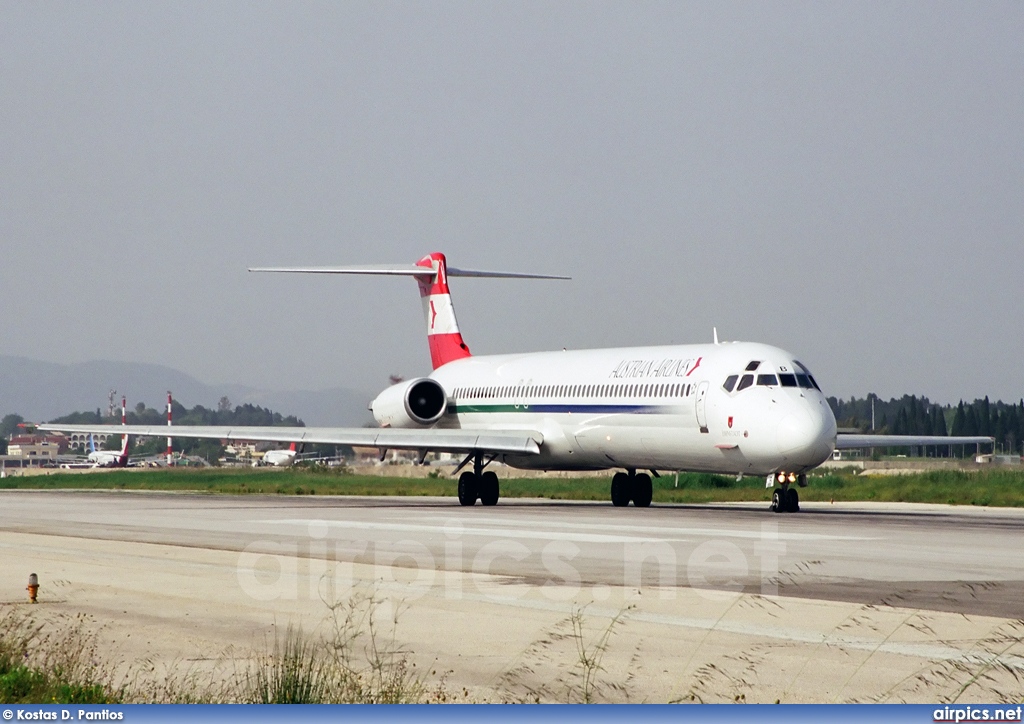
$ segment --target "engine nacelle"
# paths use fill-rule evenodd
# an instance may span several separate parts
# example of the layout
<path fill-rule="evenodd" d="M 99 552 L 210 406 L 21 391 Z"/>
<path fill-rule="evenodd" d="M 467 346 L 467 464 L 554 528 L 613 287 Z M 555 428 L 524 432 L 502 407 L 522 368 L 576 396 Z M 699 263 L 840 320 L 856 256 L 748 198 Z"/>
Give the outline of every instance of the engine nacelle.
<path fill-rule="evenodd" d="M 438 382 L 430 378 L 419 378 L 391 386 L 379 394 L 370 405 L 370 410 L 379 424 L 384 427 L 404 428 L 429 426 L 441 419 L 447 409 L 447 394 Z"/>

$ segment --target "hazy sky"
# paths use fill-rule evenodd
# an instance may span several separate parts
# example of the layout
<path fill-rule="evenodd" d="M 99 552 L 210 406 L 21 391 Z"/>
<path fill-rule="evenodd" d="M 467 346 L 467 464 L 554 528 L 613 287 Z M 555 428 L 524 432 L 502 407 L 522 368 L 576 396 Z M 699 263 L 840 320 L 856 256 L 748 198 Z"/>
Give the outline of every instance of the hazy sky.
<path fill-rule="evenodd" d="M 473 353 L 709 341 L 714 325 L 722 338 L 762 341 L 793 351 L 831 395 L 920 393 L 942 402 L 985 395 L 1011 400 L 1024 396 L 1024 3 L 340 2 L 1 2 L 0 10 L 0 352 L 60 362 L 108 359 L 165 363 L 212 383 L 230 381 L 277 389 L 346 386 L 373 394 L 393 371 L 410 376 L 430 371 L 419 299 L 411 280 L 247 274 L 248 265 L 408 262 L 440 250 L 458 267 L 572 274 L 573 282 L 454 280 L 453 292 L 460 325 Z"/>

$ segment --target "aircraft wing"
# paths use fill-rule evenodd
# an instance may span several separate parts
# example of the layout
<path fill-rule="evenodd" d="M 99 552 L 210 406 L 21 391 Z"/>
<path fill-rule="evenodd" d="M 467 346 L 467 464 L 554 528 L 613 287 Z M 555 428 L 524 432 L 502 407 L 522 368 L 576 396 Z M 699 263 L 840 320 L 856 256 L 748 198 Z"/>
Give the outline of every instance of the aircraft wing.
<path fill-rule="evenodd" d="M 837 434 L 836 449 L 847 449 L 881 447 L 936 446 L 972 444 L 990 444 L 994 443 L 994 438 L 981 436 L 959 437 L 895 435 L 845 434 Z"/>
<path fill-rule="evenodd" d="M 39 426 L 39 430 L 75 433 L 106 433 L 136 436 L 263 441 L 290 443 L 315 443 L 398 449 L 456 452 L 479 452 L 525 454 L 539 454 L 543 437 L 539 432 L 525 431 L 499 431 L 447 429 L 350 428 L 243 426 L 93 425 L 43 424 Z"/>

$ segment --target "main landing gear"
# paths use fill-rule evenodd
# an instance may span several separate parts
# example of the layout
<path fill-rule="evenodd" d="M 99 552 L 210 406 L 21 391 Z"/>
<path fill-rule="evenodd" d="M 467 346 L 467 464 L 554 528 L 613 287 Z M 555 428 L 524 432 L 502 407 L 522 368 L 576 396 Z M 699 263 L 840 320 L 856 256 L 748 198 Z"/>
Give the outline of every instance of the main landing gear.
<path fill-rule="evenodd" d="M 614 507 L 626 507 L 632 499 L 634 506 L 646 508 L 650 506 L 653 498 L 653 487 L 651 477 L 644 473 L 637 474 L 634 469 L 627 472 L 619 472 L 613 476 L 611 486 L 611 500 Z"/>
<path fill-rule="evenodd" d="M 799 487 L 806 487 L 806 476 L 802 474 L 798 476 L 780 474 L 779 486 L 773 492 L 770 510 L 776 513 L 799 513 L 799 496 L 796 488 L 790 486 L 792 482 L 796 482 Z"/>
<path fill-rule="evenodd" d="M 477 455 L 474 459 L 474 470 L 463 472 L 458 480 L 458 498 L 461 505 L 466 506 L 474 506 L 478 498 L 484 507 L 496 505 L 499 499 L 499 481 L 497 475 L 492 471 L 483 471 L 484 463 L 481 456 Z"/>

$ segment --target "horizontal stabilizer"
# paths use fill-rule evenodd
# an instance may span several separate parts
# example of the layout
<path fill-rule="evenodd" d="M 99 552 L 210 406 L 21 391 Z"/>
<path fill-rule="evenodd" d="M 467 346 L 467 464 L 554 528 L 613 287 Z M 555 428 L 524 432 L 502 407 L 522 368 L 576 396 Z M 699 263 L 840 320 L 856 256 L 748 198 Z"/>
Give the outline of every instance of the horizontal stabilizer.
<path fill-rule="evenodd" d="M 432 277 L 436 273 L 433 268 L 412 264 L 399 264 L 397 265 L 372 265 L 308 267 L 268 267 L 250 268 L 249 272 L 305 273 L 316 274 L 351 274 Z M 572 278 L 565 276 L 511 272 L 467 270 L 447 266 L 447 277 L 510 278 L 567 280 Z"/>
<path fill-rule="evenodd" d="M 882 447 L 937 446 L 972 444 L 993 444 L 995 438 L 982 436 L 958 437 L 931 436 L 891 435 L 848 434 L 838 434 L 835 449 L 848 449 Z"/>
<path fill-rule="evenodd" d="M 539 445 L 543 438 L 540 433 L 525 431 L 471 431 L 456 429 L 344 428 L 290 427 L 178 426 L 169 429 L 166 425 L 133 425 L 123 426 L 46 424 L 39 426 L 39 430 L 94 434 L 111 433 L 148 437 L 172 437 L 179 438 L 262 441 L 289 443 L 317 443 L 369 447 L 466 453 L 477 452 L 534 455 L 540 452 Z"/>

